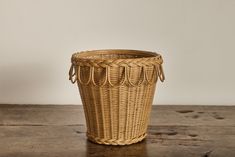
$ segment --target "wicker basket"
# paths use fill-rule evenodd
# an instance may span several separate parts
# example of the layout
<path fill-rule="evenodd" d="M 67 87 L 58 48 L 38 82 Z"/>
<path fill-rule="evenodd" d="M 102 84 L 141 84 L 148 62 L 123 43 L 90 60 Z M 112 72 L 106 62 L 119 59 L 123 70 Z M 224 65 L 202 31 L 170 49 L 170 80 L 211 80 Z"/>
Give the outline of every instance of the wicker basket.
<path fill-rule="evenodd" d="M 146 136 L 147 127 L 156 85 L 158 78 L 162 81 L 164 81 L 164 74 L 161 65 L 163 61 L 161 55 L 151 52 L 135 50 L 95 50 L 93 51 L 86 51 L 73 54 L 71 59 L 72 61 L 72 65 L 69 73 L 71 82 L 73 83 L 77 82 L 79 89 L 85 113 L 87 128 L 87 135 L 88 139 L 96 143 L 110 145 L 126 145 L 138 142 L 144 139 Z"/>

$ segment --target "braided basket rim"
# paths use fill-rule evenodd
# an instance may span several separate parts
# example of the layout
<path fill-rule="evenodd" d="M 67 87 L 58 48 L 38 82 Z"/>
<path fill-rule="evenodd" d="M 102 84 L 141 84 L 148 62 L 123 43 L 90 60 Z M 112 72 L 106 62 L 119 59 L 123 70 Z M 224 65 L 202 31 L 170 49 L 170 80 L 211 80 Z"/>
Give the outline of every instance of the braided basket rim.
<path fill-rule="evenodd" d="M 105 72 L 106 76 L 110 77 L 110 69 L 113 68 L 118 68 L 123 67 L 125 72 L 125 79 L 128 72 L 127 73 L 128 70 L 130 75 L 130 70 L 132 66 L 133 68 L 140 67 L 143 71 L 143 75 L 142 73 L 143 80 L 148 80 L 146 75 L 147 75 L 146 67 L 154 67 L 157 75 L 160 79 L 163 82 L 165 78 L 164 73 L 162 67 L 163 60 L 160 54 L 154 52 L 148 51 L 139 50 L 117 49 L 105 49 L 103 50 L 91 50 L 78 52 L 73 54 L 71 60 L 71 67 L 69 71 L 69 78 L 73 84 L 74 83 L 78 80 L 81 84 L 80 77 L 80 71 L 81 67 L 89 67 L 89 76 L 90 76 L 86 84 L 88 84 L 92 81 L 95 85 L 94 80 L 94 74 L 95 68 L 101 68 L 105 69 Z M 132 57 L 128 58 L 123 58 L 115 57 L 119 55 L 129 55 Z M 109 55 L 112 57 L 113 54 L 115 58 L 106 58 L 101 55 Z M 104 84 L 108 81 L 111 84 L 109 79 L 106 77 Z M 97 55 L 97 57 L 91 57 L 94 56 Z M 128 77 L 127 80 L 129 80 Z"/>
<path fill-rule="evenodd" d="M 76 52 L 72 55 L 71 61 L 74 62 L 78 62 L 76 61 L 83 62 L 95 62 L 99 63 L 105 61 L 114 62 L 112 61 L 119 62 L 123 61 L 131 63 L 132 62 L 143 62 L 150 61 L 148 60 L 159 62 L 157 63 L 161 64 L 163 63 L 162 56 L 159 54 L 155 52 L 142 50 L 126 49 L 102 49 L 98 50 L 88 50 L 84 51 Z M 120 55 L 118 54 L 123 55 L 130 55 L 137 56 L 139 57 L 123 58 L 110 58 L 88 57 L 91 56 L 102 55 L 100 54 L 107 55 L 113 55 L 111 54 Z"/>
<path fill-rule="evenodd" d="M 132 144 L 137 143 L 145 139 L 147 135 L 147 133 L 145 133 L 134 138 L 126 140 L 122 139 L 108 139 L 97 137 L 92 136 L 92 135 L 87 132 L 86 135 L 88 140 L 90 140 L 92 142 L 100 144 L 109 145 L 128 145 Z"/>

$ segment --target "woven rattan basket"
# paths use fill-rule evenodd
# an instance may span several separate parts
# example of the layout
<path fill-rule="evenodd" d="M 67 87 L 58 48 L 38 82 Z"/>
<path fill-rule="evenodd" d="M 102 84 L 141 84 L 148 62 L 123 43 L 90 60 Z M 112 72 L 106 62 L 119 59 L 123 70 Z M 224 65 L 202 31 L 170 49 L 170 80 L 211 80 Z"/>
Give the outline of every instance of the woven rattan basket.
<path fill-rule="evenodd" d="M 71 59 L 72 63 L 69 74 L 70 75 L 70 79 L 73 83 L 77 82 L 79 89 L 85 113 L 87 128 L 87 135 L 88 139 L 96 143 L 111 145 L 126 145 L 138 142 L 144 139 L 146 136 L 147 127 L 157 80 L 164 81 L 164 74 L 162 68 L 162 58 L 159 54 L 151 52 L 135 50 L 95 50 L 91 51 L 86 51 L 73 54 Z"/>

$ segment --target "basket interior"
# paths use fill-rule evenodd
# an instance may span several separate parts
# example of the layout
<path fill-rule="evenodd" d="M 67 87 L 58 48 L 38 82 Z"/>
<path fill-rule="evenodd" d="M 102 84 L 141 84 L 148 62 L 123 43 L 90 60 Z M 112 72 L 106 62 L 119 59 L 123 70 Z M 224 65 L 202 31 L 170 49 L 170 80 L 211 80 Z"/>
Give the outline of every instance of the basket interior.
<path fill-rule="evenodd" d="M 79 54 L 79 58 L 90 59 L 127 59 L 142 58 L 155 57 L 158 55 L 155 53 L 146 51 L 132 50 L 96 50 L 92 51 L 86 51 Z"/>

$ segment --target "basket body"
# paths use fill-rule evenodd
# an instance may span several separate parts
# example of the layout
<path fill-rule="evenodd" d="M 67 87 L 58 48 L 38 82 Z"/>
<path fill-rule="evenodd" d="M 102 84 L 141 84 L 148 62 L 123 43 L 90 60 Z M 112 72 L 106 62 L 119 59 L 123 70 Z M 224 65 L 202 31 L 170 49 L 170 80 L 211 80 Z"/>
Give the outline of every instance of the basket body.
<path fill-rule="evenodd" d="M 162 59 L 160 55 L 149 52 L 130 50 L 98 50 L 94 51 L 88 51 L 80 53 L 75 53 L 72 57 L 72 66 L 70 70 L 70 78 L 74 84 L 76 81 L 79 89 L 85 113 L 87 128 L 87 135 L 88 139 L 96 143 L 111 145 L 126 145 L 138 142 L 144 139 L 146 136 L 147 127 L 152 104 L 156 85 L 158 78 L 163 81 L 164 80 L 164 76 L 161 65 L 162 63 Z"/>

